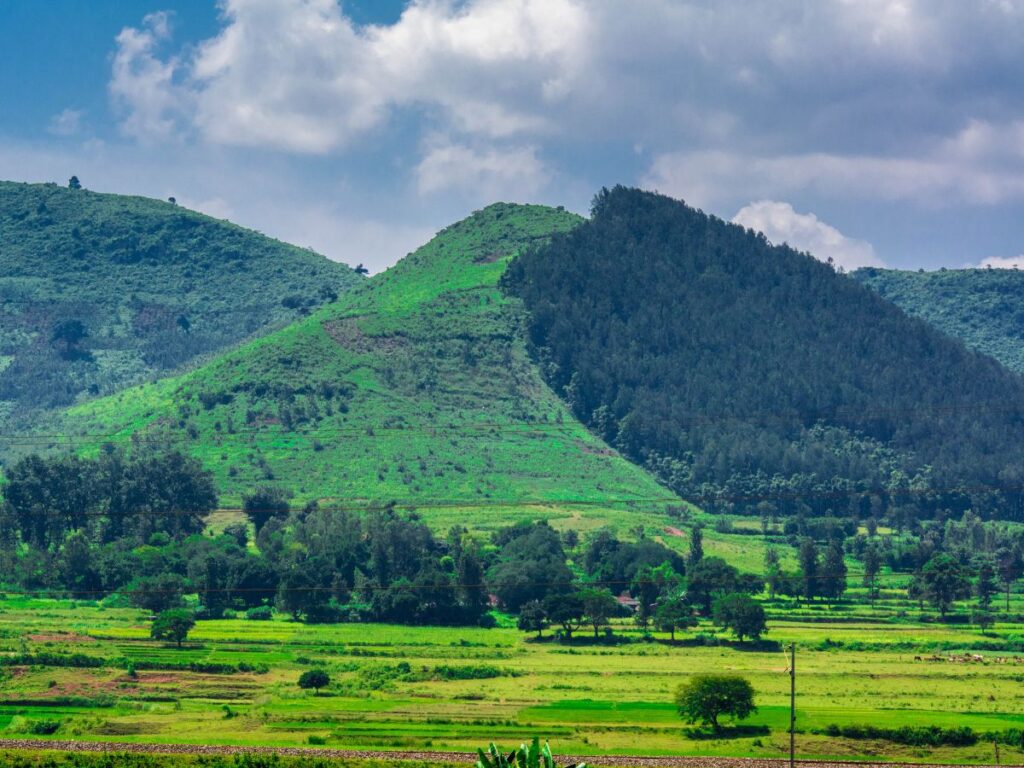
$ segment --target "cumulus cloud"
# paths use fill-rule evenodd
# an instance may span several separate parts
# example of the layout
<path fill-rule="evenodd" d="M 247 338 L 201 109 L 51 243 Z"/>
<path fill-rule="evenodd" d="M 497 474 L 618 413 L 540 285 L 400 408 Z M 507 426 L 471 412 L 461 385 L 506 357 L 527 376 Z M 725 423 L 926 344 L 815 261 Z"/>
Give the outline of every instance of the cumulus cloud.
<path fill-rule="evenodd" d="M 536 147 L 553 136 L 648 147 L 654 159 L 644 182 L 699 201 L 729 199 L 752 183 L 758 196 L 778 197 L 803 187 L 896 199 L 920 196 L 986 205 L 1024 194 L 1024 168 L 1003 168 L 978 146 L 1017 141 L 1024 111 L 1017 85 L 1024 42 L 1024 1 L 990 0 L 966 5 L 958 0 L 749 0 L 725 5 L 693 0 L 653 0 L 632 4 L 604 0 L 413 0 L 394 24 L 357 26 L 338 0 L 222 0 L 222 27 L 214 36 L 177 53 L 160 56 L 170 37 L 169 16 L 158 12 L 118 35 L 110 89 L 127 135 L 157 142 L 192 129 L 206 142 L 315 154 L 343 151 L 371 137 L 397 113 L 416 112 L 428 133 L 439 131 L 470 147 L 478 162 L 483 139 Z M 438 158 L 423 157 L 427 171 Z"/>
<path fill-rule="evenodd" d="M 767 200 L 761 200 L 745 206 L 733 217 L 732 222 L 761 232 L 772 242 L 779 244 L 786 243 L 798 250 L 807 252 L 823 261 L 831 260 L 836 266 L 849 270 L 867 266 L 884 267 L 870 243 L 845 236 L 836 228 L 820 220 L 812 213 L 803 214 L 796 212 L 790 203 Z"/>
<path fill-rule="evenodd" d="M 801 153 L 763 156 L 728 150 L 668 152 L 655 157 L 642 180 L 645 185 L 685 199 L 696 205 L 712 205 L 734 198 L 740 190 L 755 196 L 773 196 L 808 191 L 831 197 L 847 197 L 913 201 L 934 205 L 967 203 L 977 205 L 999 203 L 1024 197 L 1024 143 L 1020 122 L 1000 126 L 975 120 L 947 139 L 933 141 L 930 146 L 898 157 L 874 154 Z"/>
<path fill-rule="evenodd" d="M 546 182 L 547 175 L 534 147 L 502 149 L 489 148 L 481 150 L 458 144 L 443 142 L 430 147 L 415 170 L 418 192 L 425 194 L 446 190 L 470 191 L 486 199 L 501 195 L 516 197 L 530 197 Z"/>
<path fill-rule="evenodd" d="M 1007 269 L 1020 269 L 1024 268 L 1024 253 L 1014 257 L 989 257 L 984 259 L 976 265 L 970 265 L 978 268 Z"/>
<path fill-rule="evenodd" d="M 170 39 L 170 15 L 166 12 L 158 12 L 144 16 L 142 28 L 124 28 L 116 38 L 116 49 L 112 65 L 112 75 L 108 88 L 114 106 L 122 114 L 121 129 L 126 135 L 145 141 L 170 139 L 176 134 L 179 119 L 185 110 L 189 94 L 187 90 L 175 82 L 175 75 L 181 65 L 176 56 L 163 61 L 158 55 L 160 44 Z"/>
<path fill-rule="evenodd" d="M 196 46 L 187 58 L 158 59 L 154 51 L 170 35 L 167 14 L 147 15 L 142 28 L 125 28 L 118 37 L 110 91 L 125 112 L 124 131 L 138 137 L 165 138 L 173 127 L 173 114 L 188 103 L 190 123 L 210 142 L 320 154 L 336 150 L 377 128 L 395 109 L 420 107 L 439 111 L 447 125 L 467 133 L 500 137 L 550 128 L 545 106 L 569 96 L 585 56 L 581 43 L 587 18 L 581 5 L 570 0 L 477 0 L 463 4 L 430 1 L 411 4 L 394 25 L 356 27 L 336 0 L 226 0 L 222 5 L 224 25 L 218 34 Z"/>
<path fill-rule="evenodd" d="M 63 137 L 72 136 L 78 133 L 81 129 L 82 119 L 84 115 L 84 111 L 70 108 L 66 108 L 59 113 L 53 116 L 50 121 L 47 128 L 48 132 L 54 135 Z"/>

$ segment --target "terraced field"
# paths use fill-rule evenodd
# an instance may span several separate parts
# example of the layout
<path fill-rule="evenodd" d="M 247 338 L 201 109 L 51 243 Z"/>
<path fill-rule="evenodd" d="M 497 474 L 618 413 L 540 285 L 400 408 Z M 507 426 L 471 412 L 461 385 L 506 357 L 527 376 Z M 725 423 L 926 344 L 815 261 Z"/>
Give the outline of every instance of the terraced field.
<path fill-rule="evenodd" d="M 771 758 L 786 754 L 789 680 L 782 645 L 795 641 L 798 648 L 798 752 L 808 758 L 885 756 L 886 760 L 993 762 L 993 746 L 983 741 L 971 747 L 918 748 L 877 741 L 851 740 L 814 733 L 833 725 L 909 725 L 968 726 L 980 733 L 1024 727 L 1024 664 L 1014 664 L 1009 649 L 1020 645 L 1024 627 L 1000 624 L 986 637 L 968 628 L 849 618 L 822 607 L 808 608 L 802 620 L 773 621 L 768 642 L 747 648 L 714 639 L 707 625 L 674 646 L 660 636 L 644 642 L 633 626 L 617 626 L 617 644 L 535 642 L 513 628 L 480 629 L 357 625 L 309 626 L 279 619 L 267 622 L 238 619 L 200 622 L 182 650 L 149 640 L 147 616 L 133 609 L 9 597 L 1 602 L 3 667 L 0 706 L 0 738 L 41 738 L 142 743 L 281 746 L 365 750 L 470 750 L 486 742 L 513 743 L 540 733 L 564 754 L 741 755 Z M 673 710 L 672 690 L 685 675 L 708 670 L 741 671 L 755 685 L 759 710 L 743 729 L 718 738 L 688 729 Z M 333 678 L 329 689 L 316 696 L 295 686 L 300 672 L 322 666 Z M 914 656 L 978 651 L 987 661 L 973 664 L 916 661 Z M 1024 754 L 1003 744 L 1002 762 L 1022 762 Z M 34 723 L 59 724 L 49 736 L 32 735 Z M 1010 656 L 1009 664 L 994 663 L 996 656 Z"/>

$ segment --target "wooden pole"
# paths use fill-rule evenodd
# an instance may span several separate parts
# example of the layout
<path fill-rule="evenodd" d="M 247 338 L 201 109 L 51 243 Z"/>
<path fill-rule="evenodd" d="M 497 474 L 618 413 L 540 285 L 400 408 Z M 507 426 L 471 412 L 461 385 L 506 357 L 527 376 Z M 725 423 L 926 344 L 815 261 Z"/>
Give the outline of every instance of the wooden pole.
<path fill-rule="evenodd" d="M 794 768 L 795 764 L 795 724 L 796 720 L 795 703 L 795 642 L 790 645 L 790 676 L 791 680 L 790 693 L 790 725 L 789 734 L 790 738 L 789 749 L 789 762 L 790 768 Z"/>

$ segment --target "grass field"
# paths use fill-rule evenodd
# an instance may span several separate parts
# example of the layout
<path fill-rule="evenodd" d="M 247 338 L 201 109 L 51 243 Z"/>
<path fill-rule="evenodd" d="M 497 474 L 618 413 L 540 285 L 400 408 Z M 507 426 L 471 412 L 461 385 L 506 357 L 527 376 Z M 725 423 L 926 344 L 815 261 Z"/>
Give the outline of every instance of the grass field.
<path fill-rule="evenodd" d="M 882 742 L 841 739 L 813 733 L 830 725 L 967 725 L 979 732 L 1024 728 L 1024 664 L 996 664 L 993 658 L 1014 653 L 992 649 L 1018 647 L 1024 637 L 1022 625 L 998 625 L 985 637 L 972 628 L 863 619 L 856 621 L 821 606 L 806 610 L 804 620 L 772 621 L 769 643 L 755 649 L 688 642 L 670 646 L 662 637 L 645 643 L 633 626 L 622 624 L 615 632 L 632 642 L 605 644 L 536 642 L 514 629 L 434 628 L 352 624 L 313 627 L 279 619 L 267 623 L 240 619 L 200 622 L 182 650 L 149 640 L 147 617 L 138 610 L 10 597 L 0 603 L 0 640 L 4 656 L 32 653 L 35 663 L 0 667 L 0 738 L 24 737 L 38 721 L 60 721 L 52 738 L 90 740 L 405 749 L 471 749 L 488 742 L 514 743 L 539 733 L 564 753 L 681 754 L 773 757 L 786 752 L 789 680 L 782 645 L 797 643 L 799 753 L 806 757 L 843 757 L 922 761 L 993 762 L 992 744 L 927 749 Z M 741 672 L 755 685 L 759 710 L 747 723 L 770 731 L 720 738 L 689 732 L 672 707 L 672 691 L 687 674 L 712 670 Z M 327 669 L 333 680 L 330 690 L 314 695 L 295 686 L 300 672 L 315 665 Z M 971 665 L 913 660 L 918 655 L 978 650 L 988 661 Z M 1003 762 L 1022 762 L 1024 753 L 1003 745 Z M 80 654 L 75 668 L 44 654 Z"/>

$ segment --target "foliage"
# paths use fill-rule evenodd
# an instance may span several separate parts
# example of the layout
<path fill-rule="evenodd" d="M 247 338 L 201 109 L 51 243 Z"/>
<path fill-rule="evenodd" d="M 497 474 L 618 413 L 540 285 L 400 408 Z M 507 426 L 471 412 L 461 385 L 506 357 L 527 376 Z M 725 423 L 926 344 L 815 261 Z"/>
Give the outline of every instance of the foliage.
<path fill-rule="evenodd" d="M 663 595 L 657 600 L 653 616 L 655 625 L 659 630 L 669 632 L 671 640 L 675 641 L 675 632 L 697 626 L 698 620 L 694 613 L 693 608 L 682 593 Z"/>
<path fill-rule="evenodd" d="M 192 612 L 185 609 L 171 609 L 162 612 L 153 620 L 150 633 L 152 638 L 158 640 L 168 640 L 176 643 L 177 647 L 181 648 L 183 642 L 195 625 L 195 620 Z"/>
<path fill-rule="evenodd" d="M 921 318 L 952 337 L 960 339 L 969 347 L 993 357 L 1015 372 L 1024 373 L 1024 307 L 1020 299 L 1024 291 L 1024 272 L 1013 269 L 942 269 L 935 271 L 906 271 L 864 267 L 852 273 L 853 278 L 874 290 L 909 314 Z"/>
<path fill-rule="evenodd" d="M 744 719 L 756 711 L 753 688 L 745 678 L 737 675 L 709 674 L 694 675 L 679 685 L 674 699 L 679 713 L 691 723 L 702 722 L 716 730 L 720 728 L 719 718 L 724 715 L 730 716 L 738 720 Z"/>
<path fill-rule="evenodd" d="M 944 617 L 955 600 L 965 597 L 970 593 L 970 583 L 964 569 L 954 558 L 947 554 L 937 554 L 925 564 L 920 574 L 920 581 L 924 598 L 932 603 L 940 613 Z"/>
<path fill-rule="evenodd" d="M 599 635 L 600 628 L 607 625 L 612 617 L 616 615 L 619 607 L 616 598 L 608 588 L 585 587 L 578 591 L 578 598 L 582 604 L 584 616 L 593 629 L 595 640 Z"/>
<path fill-rule="evenodd" d="M 1008 517 L 1021 517 L 1020 486 L 1024 464 L 1024 381 L 993 360 L 969 350 L 817 260 L 663 196 L 619 187 L 596 195 L 590 221 L 523 254 L 508 268 L 507 289 L 526 304 L 530 345 L 539 366 L 576 415 L 609 442 L 689 498 L 754 513 L 765 500 L 787 514 L 806 504 L 816 514 L 853 515 L 870 492 L 882 499 L 884 508 L 913 505 L 915 517 L 968 509 Z"/>
<path fill-rule="evenodd" d="M 83 531 L 86 542 L 106 543 L 128 537 L 141 545 L 157 533 L 179 538 L 202 531 L 205 516 L 216 506 L 217 498 L 211 475 L 202 468 L 199 462 L 176 451 L 161 453 L 140 452 L 130 458 L 120 451 L 110 450 L 93 459 L 68 456 L 48 458 L 36 455 L 26 456 L 10 468 L 3 489 L 0 523 L 5 519 L 11 523 L 26 544 L 46 551 L 72 545 L 66 538 L 73 531 Z M 71 575 L 85 588 L 93 579 L 81 569 Z"/>
<path fill-rule="evenodd" d="M 750 596 L 745 594 L 726 594 L 716 598 L 713 605 L 713 618 L 715 623 L 732 631 L 742 643 L 746 636 L 758 640 L 767 630 L 767 626 L 764 608 Z"/>
<path fill-rule="evenodd" d="M 327 672 L 321 669 L 311 669 L 306 671 L 301 674 L 298 680 L 298 686 L 303 689 L 314 689 L 317 694 L 320 689 L 328 686 L 331 681 Z"/>
<path fill-rule="evenodd" d="M 522 744 L 518 749 L 511 752 L 507 755 L 492 742 L 486 752 L 478 748 L 478 759 L 474 768 L 556 768 L 556 764 L 547 741 L 541 748 L 538 737 L 535 737 L 530 745 Z M 586 763 L 578 763 L 568 768 L 586 768 Z"/>
<path fill-rule="evenodd" d="M 945 728 L 938 726 L 904 726 L 896 728 L 887 728 L 868 725 L 839 725 L 831 724 L 822 731 L 827 735 L 853 739 L 881 739 L 913 746 L 968 746 L 977 743 L 979 736 L 968 726 Z"/>

